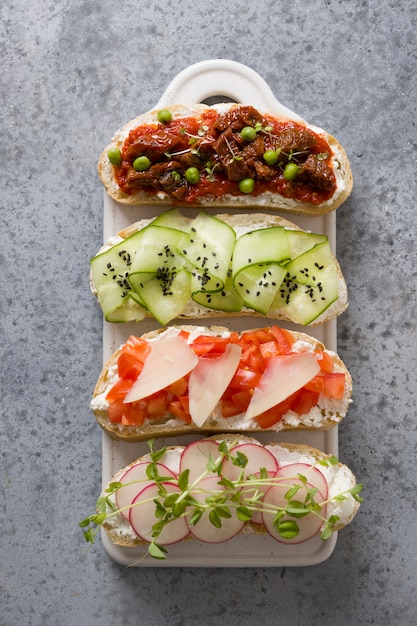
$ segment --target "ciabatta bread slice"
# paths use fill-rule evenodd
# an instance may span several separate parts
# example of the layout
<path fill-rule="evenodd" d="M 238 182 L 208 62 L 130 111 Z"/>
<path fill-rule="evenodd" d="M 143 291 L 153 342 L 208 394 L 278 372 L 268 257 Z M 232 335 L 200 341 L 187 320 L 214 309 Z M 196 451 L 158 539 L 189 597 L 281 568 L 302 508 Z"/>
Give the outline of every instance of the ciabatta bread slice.
<path fill-rule="evenodd" d="M 172 115 L 172 123 L 158 123 L 158 110 L 152 110 L 136 117 L 117 132 L 101 154 L 98 164 L 98 173 L 107 193 L 117 202 L 134 205 L 144 204 L 165 207 L 182 204 L 197 207 L 241 208 L 277 210 L 300 215 L 323 215 L 339 207 L 350 195 L 353 183 L 352 173 L 347 155 L 337 139 L 324 130 L 308 123 L 278 118 L 274 112 L 262 111 L 236 104 L 222 103 L 210 107 L 202 104 L 187 106 L 179 104 L 166 107 Z M 249 143 L 239 139 L 239 131 L 248 124 L 258 129 L 256 142 L 262 142 L 263 149 L 277 148 L 280 154 L 278 163 L 271 166 L 264 162 L 262 150 L 257 149 L 256 164 Z M 153 179 L 152 166 L 162 164 L 160 170 L 165 177 L 173 173 L 186 196 L 173 197 L 171 189 L 175 181 L 162 187 Z M 188 133 L 186 144 L 181 143 L 181 148 L 170 148 L 169 139 L 181 130 L 181 120 L 196 120 L 196 134 Z M 150 156 L 151 167 L 147 171 L 136 173 L 133 164 L 135 156 Z M 287 161 L 299 167 L 298 179 L 284 182 L 283 173 Z M 145 127 L 146 145 L 129 151 L 128 146 L 137 136 L 139 127 Z M 196 184 L 188 183 L 185 176 L 187 166 L 197 167 L 200 173 L 200 181 Z M 250 194 L 239 191 L 239 177 L 253 180 L 256 188 Z M 212 127 L 213 121 L 226 116 L 231 114 L 234 124 L 220 130 Z M 114 166 L 109 159 L 109 151 L 119 150 L 122 165 Z M 143 188 L 136 188 L 137 182 L 123 183 L 130 188 L 119 185 L 120 180 L 142 179 Z M 290 139 L 280 133 L 295 130 L 302 139 Z M 225 194 L 217 191 L 221 180 L 228 182 Z M 158 149 L 163 136 L 168 136 L 167 149 Z M 230 163 L 242 169 L 242 173 L 230 171 Z M 242 108 L 245 112 L 241 122 L 235 120 Z M 281 131 L 270 131 L 275 119 Z M 182 163 L 183 154 L 191 151 L 186 164 Z M 225 135 L 225 144 L 220 150 L 218 140 Z M 201 183 L 205 191 L 194 192 Z M 279 177 L 279 185 L 269 184 Z M 322 191 L 328 185 L 330 189 Z"/>
<path fill-rule="evenodd" d="M 114 439 L 136 442 L 152 438 L 169 437 L 193 434 L 204 435 L 211 435 L 224 432 L 232 432 L 241 434 L 271 431 L 327 430 L 338 424 L 345 417 L 351 401 L 352 389 L 352 378 L 345 364 L 335 352 L 327 350 L 322 343 L 307 334 L 294 331 L 285 331 L 292 339 L 292 351 L 299 354 L 306 353 L 313 355 L 318 351 L 323 352 L 332 364 L 332 373 L 344 375 L 344 385 L 342 393 L 338 399 L 327 397 L 321 392 L 315 405 L 304 414 L 300 414 L 288 408 L 280 420 L 269 426 L 263 427 L 254 418 L 247 420 L 243 411 L 231 417 L 223 417 L 220 401 L 203 424 L 187 423 L 169 411 L 161 417 L 148 417 L 139 425 L 129 423 L 123 426 L 123 420 L 120 416 L 118 421 L 111 417 L 111 403 L 107 398 L 109 392 L 120 379 L 118 372 L 118 360 L 124 346 L 119 347 L 104 367 L 94 390 L 91 406 L 98 423 Z M 233 334 L 226 327 L 185 326 L 173 326 L 144 334 L 141 338 L 152 346 L 156 342 L 185 333 L 189 334 L 187 340 L 190 344 L 197 340 L 199 336 L 229 337 Z"/>
<path fill-rule="evenodd" d="M 315 496 L 317 503 L 326 500 L 326 508 L 321 513 L 327 521 L 333 517 L 332 531 L 339 531 L 351 523 L 359 509 L 360 503 L 352 494 L 358 486 L 353 472 L 344 464 L 333 457 L 307 445 L 290 443 L 276 442 L 263 445 L 253 438 L 228 434 L 214 436 L 209 439 L 219 445 L 225 443 L 232 454 L 235 447 L 250 443 L 250 447 L 240 448 L 248 455 L 251 445 L 263 447 L 275 458 L 279 469 L 295 464 L 294 474 L 287 472 L 288 476 L 285 480 L 286 490 L 291 488 L 292 483 L 297 484 L 297 473 L 303 471 L 311 487 L 314 483 L 308 467 L 316 467 L 324 478 L 326 484 L 327 494 L 323 496 L 319 494 Z M 129 521 L 129 507 L 121 513 L 113 513 L 109 507 L 106 512 L 111 513 L 103 522 L 103 527 L 110 540 L 116 545 L 128 548 L 146 547 L 146 542 L 135 533 Z M 181 456 L 187 446 L 174 446 L 165 448 L 165 452 L 157 461 L 177 476 L 181 468 Z M 110 485 L 122 480 L 128 470 L 140 463 L 151 463 L 151 454 L 146 454 L 115 474 L 101 494 L 102 498 L 109 498 L 117 510 L 117 492 L 109 496 L 107 490 Z M 265 535 L 267 530 L 258 517 L 258 523 L 249 520 L 238 533 Z M 321 532 L 326 522 L 318 524 L 316 534 Z M 136 489 L 138 494 L 145 484 L 139 481 Z M 186 541 L 193 540 L 193 534 L 187 534 Z M 190 445 L 200 445 L 200 441 Z M 292 497 L 297 500 L 297 493 Z M 138 504 L 138 514 L 141 508 Z M 282 478 L 275 481 L 278 483 Z M 272 477 L 270 483 L 274 482 Z"/>

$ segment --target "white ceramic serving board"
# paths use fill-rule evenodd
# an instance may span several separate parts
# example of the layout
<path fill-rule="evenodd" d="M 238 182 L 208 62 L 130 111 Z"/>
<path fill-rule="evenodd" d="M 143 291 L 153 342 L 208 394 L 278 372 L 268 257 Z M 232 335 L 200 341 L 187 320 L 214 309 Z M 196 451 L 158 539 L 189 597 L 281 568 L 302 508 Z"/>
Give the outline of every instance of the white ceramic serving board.
<path fill-rule="evenodd" d="M 158 561 L 147 556 L 143 559 L 146 548 L 129 549 L 116 546 L 111 543 L 102 531 L 103 544 L 110 557 L 118 563 L 143 567 L 280 567 L 314 565 L 327 559 L 333 551 L 337 540 L 337 533 L 324 543 L 318 536 L 299 545 L 285 545 L 274 540 L 267 535 L 241 535 L 226 543 L 216 544 L 204 544 L 192 539 L 169 547 L 167 560 Z M 252 105 L 261 110 L 269 110 L 285 116 L 290 111 L 280 104 L 265 81 L 253 70 L 241 64 L 225 60 L 212 60 L 195 64 L 178 74 L 168 86 L 155 108 L 160 108 L 174 103 L 192 104 L 210 101 L 232 100 L 239 103 Z M 128 443 L 114 440 L 103 432 L 102 449 L 102 482 L 104 487 L 116 472 L 149 450 L 146 443 Z M 140 218 L 154 217 L 157 213 L 155 207 L 130 207 L 115 202 L 104 194 L 104 218 L 103 241 Z M 327 432 L 299 431 L 294 433 L 262 434 L 257 438 L 261 441 L 289 441 L 309 444 L 327 453 L 338 454 L 338 431 L 337 426 Z M 103 362 L 107 361 L 118 347 L 132 334 L 140 335 L 158 327 L 158 323 L 150 319 L 139 323 L 111 324 L 104 322 L 103 333 Z M 283 216 L 304 229 L 327 234 L 335 254 L 335 212 L 324 216 L 308 217 Z M 242 330 L 266 325 L 269 321 L 259 317 L 209 318 L 208 323 L 225 325 L 234 330 Z M 328 348 L 336 351 L 336 320 L 319 326 L 303 329 L 324 343 Z M 198 437 L 183 437 L 160 440 L 161 445 L 183 445 Z M 182 212 L 191 215 L 195 214 L 196 210 L 189 209 Z M 285 325 L 290 329 L 297 326 Z"/>

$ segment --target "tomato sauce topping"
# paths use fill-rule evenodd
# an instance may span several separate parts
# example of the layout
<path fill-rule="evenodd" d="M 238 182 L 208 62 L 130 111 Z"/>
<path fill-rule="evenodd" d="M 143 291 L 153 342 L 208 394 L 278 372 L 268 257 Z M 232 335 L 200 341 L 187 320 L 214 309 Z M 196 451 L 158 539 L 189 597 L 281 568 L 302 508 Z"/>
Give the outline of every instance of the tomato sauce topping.
<path fill-rule="evenodd" d="M 294 353 L 292 347 L 294 340 L 292 334 L 276 325 L 252 331 L 236 332 L 225 338 L 207 335 L 198 336 L 189 345 L 200 358 L 215 359 L 222 355 L 229 343 L 237 343 L 242 349 L 240 363 L 232 379 L 221 400 L 221 410 L 224 418 L 230 418 L 245 412 L 248 406 L 254 390 L 271 359 L 278 355 L 289 355 Z M 124 399 L 139 375 L 150 349 L 149 343 L 142 339 L 131 336 L 121 350 L 118 360 L 118 379 L 105 396 L 109 404 L 108 413 L 110 421 L 125 426 L 142 425 L 145 419 L 160 420 L 173 416 L 191 425 L 188 401 L 188 375 L 181 378 L 166 388 L 159 391 L 144 399 L 130 403 L 124 403 Z M 342 399 L 345 391 L 345 373 L 334 372 L 334 363 L 332 357 L 326 352 L 316 348 L 315 354 L 321 371 L 301 389 L 282 402 L 255 418 L 261 428 L 267 429 L 274 425 L 290 410 L 299 415 L 307 414 L 317 403 L 321 394 L 328 398 Z M 181 335 L 188 339 L 189 333 L 181 330 Z"/>
<path fill-rule="evenodd" d="M 162 192 L 168 195 L 174 204 L 198 204 L 199 199 L 208 196 L 221 197 L 227 194 L 257 196 L 265 192 L 277 193 L 287 198 L 318 205 L 332 197 L 336 189 L 336 181 L 331 164 L 332 151 L 327 141 L 321 136 L 295 122 L 281 121 L 267 115 L 262 115 L 251 106 L 238 106 L 223 115 L 212 109 L 199 116 L 174 119 L 168 122 L 141 125 L 130 132 L 121 150 L 121 164 L 114 166 L 114 174 L 118 185 L 124 193 L 131 195 L 139 191 L 145 191 L 151 195 Z M 146 157 L 146 165 L 137 165 L 139 157 Z"/>

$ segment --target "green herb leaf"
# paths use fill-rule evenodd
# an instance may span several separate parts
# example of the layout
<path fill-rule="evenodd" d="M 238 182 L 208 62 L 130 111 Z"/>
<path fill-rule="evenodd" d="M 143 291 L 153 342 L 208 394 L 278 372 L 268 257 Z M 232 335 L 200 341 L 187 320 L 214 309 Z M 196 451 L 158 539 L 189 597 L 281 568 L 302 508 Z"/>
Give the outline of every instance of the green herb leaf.
<path fill-rule="evenodd" d="M 150 542 L 148 549 L 148 552 L 153 558 L 158 559 L 166 559 L 167 551 L 163 546 L 161 546 L 154 542 Z"/>

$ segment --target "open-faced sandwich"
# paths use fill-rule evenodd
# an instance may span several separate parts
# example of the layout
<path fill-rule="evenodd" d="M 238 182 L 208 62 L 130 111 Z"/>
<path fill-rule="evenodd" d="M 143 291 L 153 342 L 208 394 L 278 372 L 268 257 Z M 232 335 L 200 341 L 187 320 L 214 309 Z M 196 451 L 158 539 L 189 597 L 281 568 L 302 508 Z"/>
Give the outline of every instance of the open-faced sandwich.
<path fill-rule="evenodd" d="M 340 357 L 309 335 L 273 326 L 237 333 L 221 327 L 175 326 L 147 333 L 141 337 L 132 336 L 113 355 L 105 365 L 95 388 L 91 405 L 99 425 L 114 438 L 127 441 L 142 441 L 154 438 L 194 434 L 240 433 L 308 429 L 326 430 L 339 423 L 346 414 L 350 403 L 352 388 L 351 376 Z"/>
<path fill-rule="evenodd" d="M 346 153 L 338 141 L 324 130 L 296 119 L 280 118 L 273 112 L 258 111 L 254 107 L 237 104 L 223 103 L 209 107 L 201 103 L 191 106 L 175 105 L 162 109 L 150 111 L 135 118 L 118 131 L 102 153 L 98 165 L 99 175 L 110 196 L 119 202 L 130 204 L 153 204 L 167 207 L 175 205 L 205 207 L 265 208 L 298 214 L 321 215 L 334 210 L 346 200 L 352 190 L 352 174 Z"/>
<path fill-rule="evenodd" d="M 284 443 L 260 444 L 257 440 L 241 436 L 225 435 L 196 441 L 184 446 L 165 447 L 154 449 L 118 472 L 104 489 L 97 503 L 97 512 L 81 521 L 86 540 L 92 543 L 101 526 L 114 544 L 128 548 L 144 545 L 151 556 L 162 559 L 167 557 L 167 546 L 186 540 L 214 543 L 225 542 L 240 534 L 265 534 L 282 543 L 297 544 L 319 536 L 324 540 L 351 522 L 360 506 L 362 488 L 349 468 L 332 455 L 327 455 L 309 446 Z"/>
<path fill-rule="evenodd" d="M 139 321 L 148 316 L 154 317 L 162 326 L 177 318 L 185 320 L 222 316 L 264 316 L 270 319 L 291 321 L 303 325 L 316 325 L 333 319 L 344 311 L 348 303 L 346 283 L 339 264 L 332 252 L 328 237 L 323 234 L 305 231 L 280 216 L 260 213 L 254 214 L 213 215 L 203 210 L 193 218 L 185 216 L 175 207 L 152 219 L 143 219 L 133 224 L 106 243 L 91 260 L 91 287 L 101 306 L 105 319 L 112 322 Z"/>

